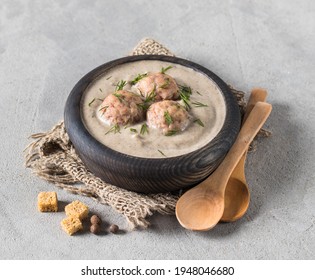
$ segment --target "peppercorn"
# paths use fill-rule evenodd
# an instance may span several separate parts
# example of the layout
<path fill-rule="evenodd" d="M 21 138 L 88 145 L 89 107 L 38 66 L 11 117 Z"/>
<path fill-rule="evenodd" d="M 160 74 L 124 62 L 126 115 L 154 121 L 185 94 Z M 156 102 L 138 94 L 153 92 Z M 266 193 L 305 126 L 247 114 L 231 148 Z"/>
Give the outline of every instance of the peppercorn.
<path fill-rule="evenodd" d="M 92 215 L 92 218 L 91 216 L 90 221 L 92 225 L 95 224 L 96 224 L 100 225 L 102 222 L 100 218 L 96 215 Z"/>
<path fill-rule="evenodd" d="M 119 227 L 115 224 L 112 224 L 109 228 L 109 230 L 110 232 L 115 234 L 119 231 Z"/>
<path fill-rule="evenodd" d="M 100 225 L 98 224 L 92 224 L 90 227 L 90 232 L 94 234 L 96 234 L 100 233 L 101 229 Z"/>

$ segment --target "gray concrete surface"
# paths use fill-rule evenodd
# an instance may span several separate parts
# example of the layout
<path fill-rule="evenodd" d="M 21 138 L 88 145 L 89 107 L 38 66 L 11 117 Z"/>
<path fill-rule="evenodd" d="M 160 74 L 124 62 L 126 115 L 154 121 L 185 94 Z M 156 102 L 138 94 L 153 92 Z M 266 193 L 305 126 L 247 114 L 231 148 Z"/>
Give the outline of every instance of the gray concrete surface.
<path fill-rule="evenodd" d="M 158 0 L 112 1 L 62 1 L 0 0 L 0 85 L 1 107 L 0 216 L 0 259 L 314 259 L 315 253 L 315 151 L 314 147 L 315 121 L 315 103 L 314 99 L 315 77 L 315 2 L 311 0 L 289 1 L 206 1 Z M 229 83 L 248 92 L 252 87 L 259 86 L 267 88 L 269 92 L 268 101 L 273 104 L 273 112 L 266 125 L 274 133 L 270 139 L 260 141 L 257 152 L 249 156 L 246 171 L 252 195 L 250 207 L 245 217 L 238 222 L 219 225 L 209 232 L 198 233 L 185 230 L 178 224 L 174 216 L 153 215 L 151 228 L 118 235 L 94 236 L 90 234 L 82 234 L 70 238 L 58 226 L 64 214 L 39 214 L 36 208 L 36 198 L 39 191 L 57 190 L 60 199 L 65 203 L 77 197 L 33 176 L 23 165 L 23 149 L 30 141 L 26 138 L 32 133 L 46 130 L 63 118 L 63 107 L 68 94 L 74 85 L 86 72 L 107 61 L 127 54 L 142 37 L 152 37 L 164 44 L 179 56 L 190 59 L 211 69 Z M 98 204 L 88 198 L 81 198 L 106 221 L 118 223 L 122 228 L 126 227 L 125 220 L 108 207 Z"/>

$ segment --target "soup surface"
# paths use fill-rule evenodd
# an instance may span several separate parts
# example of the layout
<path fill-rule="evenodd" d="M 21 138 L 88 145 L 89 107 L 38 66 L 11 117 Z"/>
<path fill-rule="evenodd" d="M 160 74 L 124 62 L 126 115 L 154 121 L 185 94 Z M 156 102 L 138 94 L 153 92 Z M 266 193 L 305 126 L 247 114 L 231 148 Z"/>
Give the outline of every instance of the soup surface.
<path fill-rule="evenodd" d="M 85 91 L 81 103 L 81 110 L 82 118 L 87 129 L 93 137 L 103 144 L 112 149 L 128 155 L 146 158 L 157 158 L 172 157 L 189 153 L 202 147 L 209 143 L 218 133 L 222 127 L 225 119 L 226 109 L 224 99 L 222 94 L 216 83 L 205 75 L 190 68 L 177 64 L 162 61 L 148 60 L 131 62 L 112 68 L 102 74 L 89 85 Z M 140 74 L 161 72 L 161 68 L 168 69 L 166 73 L 175 79 L 181 89 L 191 88 L 191 94 L 186 105 L 180 97 L 177 101 L 182 105 L 186 106 L 189 116 L 189 125 L 182 131 L 177 132 L 172 135 L 166 136 L 159 129 L 148 127 L 145 121 L 134 124 L 129 124 L 125 126 L 109 125 L 102 117 L 101 104 L 105 97 L 115 92 L 117 84 L 121 84 L 121 81 L 127 81 L 123 89 L 139 94 L 137 88 L 130 83 Z"/>

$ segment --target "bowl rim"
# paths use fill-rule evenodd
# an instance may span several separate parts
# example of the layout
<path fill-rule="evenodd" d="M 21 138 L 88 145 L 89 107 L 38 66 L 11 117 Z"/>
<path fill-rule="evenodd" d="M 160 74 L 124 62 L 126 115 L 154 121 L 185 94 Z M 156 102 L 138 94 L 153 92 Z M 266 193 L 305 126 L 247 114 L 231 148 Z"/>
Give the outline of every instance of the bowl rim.
<path fill-rule="evenodd" d="M 221 154 L 226 154 L 234 142 L 240 128 L 240 112 L 235 98 L 227 84 L 221 78 L 211 71 L 203 66 L 194 62 L 178 57 L 162 55 L 138 55 L 123 57 L 107 62 L 95 68 L 82 77 L 76 84 L 71 91 L 67 99 L 64 111 L 64 121 L 66 130 L 74 147 L 89 144 L 89 150 L 94 150 L 100 156 L 105 157 L 118 157 L 127 164 L 131 160 L 137 159 L 140 160 L 146 160 L 149 166 L 153 166 L 161 164 L 165 164 L 165 161 L 181 161 L 190 158 L 191 154 L 196 154 L 196 156 L 203 157 L 206 164 L 223 155 Z M 171 157 L 155 158 L 151 158 L 141 157 L 125 154 L 110 148 L 100 142 L 92 136 L 84 124 L 81 112 L 81 101 L 83 94 L 88 86 L 98 77 L 110 69 L 119 65 L 132 62 L 140 61 L 141 60 L 158 60 L 178 64 L 192 69 L 205 75 L 215 83 L 222 93 L 226 108 L 225 119 L 223 125 L 218 133 L 212 140 L 202 147 L 198 149 L 185 154 Z M 76 132 L 80 132 L 80 137 L 73 138 Z"/>

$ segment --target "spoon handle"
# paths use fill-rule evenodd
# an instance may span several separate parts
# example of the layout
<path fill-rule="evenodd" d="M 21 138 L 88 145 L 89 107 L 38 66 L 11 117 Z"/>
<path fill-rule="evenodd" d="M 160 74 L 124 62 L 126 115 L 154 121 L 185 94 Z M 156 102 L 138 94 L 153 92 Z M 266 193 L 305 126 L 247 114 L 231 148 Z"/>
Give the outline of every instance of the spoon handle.
<path fill-rule="evenodd" d="M 248 148 L 250 144 L 256 135 L 267 119 L 273 107 L 269 104 L 264 102 L 257 102 L 253 109 L 244 123 L 235 142 L 223 161 L 215 171 L 209 178 L 210 179 L 216 181 L 221 182 L 221 184 L 212 184 L 215 186 L 224 194 L 225 188 L 228 180 L 231 174 L 244 153 Z M 222 179 L 225 178 L 225 181 Z"/>
<path fill-rule="evenodd" d="M 268 94 L 266 90 L 262 88 L 253 88 L 251 91 L 251 93 L 248 102 L 246 106 L 245 114 L 244 115 L 242 124 L 244 123 L 257 102 L 262 101 L 260 102 L 265 102 L 266 99 Z"/>

